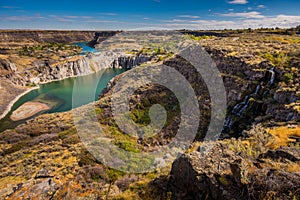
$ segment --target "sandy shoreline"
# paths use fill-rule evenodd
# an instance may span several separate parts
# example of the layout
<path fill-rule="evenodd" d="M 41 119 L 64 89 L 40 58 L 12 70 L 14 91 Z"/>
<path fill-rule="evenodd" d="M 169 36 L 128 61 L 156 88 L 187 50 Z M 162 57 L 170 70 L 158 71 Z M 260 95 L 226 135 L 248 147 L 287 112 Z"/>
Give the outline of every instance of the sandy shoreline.
<path fill-rule="evenodd" d="M 18 109 L 14 111 L 10 117 L 11 120 L 14 121 L 18 121 L 26 119 L 35 115 L 43 111 L 49 110 L 50 108 L 48 105 L 40 102 L 37 102 L 29 101 L 20 106 Z"/>
<path fill-rule="evenodd" d="M 32 90 L 39 89 L 38 85 L 37 87 L 35 87 L 28 89 L 14 98 L 6 107 L 6 108 L 2 114 L 0 116 L 0 120 L 4 118 L 11 110 L 14 104 L 23 96 L 28 93 L 32 91 Z"/>

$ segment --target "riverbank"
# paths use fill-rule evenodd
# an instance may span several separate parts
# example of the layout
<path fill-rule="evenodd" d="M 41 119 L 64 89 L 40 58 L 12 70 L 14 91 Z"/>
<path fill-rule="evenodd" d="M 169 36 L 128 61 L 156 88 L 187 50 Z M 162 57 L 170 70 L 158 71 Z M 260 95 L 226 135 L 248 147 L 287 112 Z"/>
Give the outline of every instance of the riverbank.
<path fill-rule="evenodd" d="M 40 87 L 35 87 L 29 88 L 18 86 L 8 82 L 9 81 L 1 81 L 1 86 L 0 90 L 2 98 L 1 97 L 0 104 L 0 120 L 4 118 L 11 110 L 13 106 L 21 97 L 30 92 L 33 90 L 37 89 Z"/>
<path fill-rule="evenodd" d="M 24 88 L 22 92 L 17 92 L 17 94 L 14 94 L 10 92 L 5 91 L 5 90 L 9 89 L 7 88 L 2 86 L 0 89 L 0 92 L 5 95 L 1 95 L 3 96 L 2 98 L 7 100 L 8 101 L 7 99 L 13 99 L 6 105 L 4 105 L 0 103 L 0 109 L 1 107 L 0 114 L 0 120 L 4 118 L 11 110 L 14 104 L 23 96 L 32 91 L 40 88 L 40 85 L 42 85 L 54 82 L 58 82 L 69 78 L 73 78 L 91 75 L 89 74 L 85 75 L 79 75 L 67 77 L 61 79 L 53 80 L 46 81 L 39 84 L 38 86 L 29 88 L 24 87 L 15 85 L 11 83 L 8 83 L 8 81 L 5 81 L 9 84 L 9 88 L 13 87 L 20 88 Z M 5 96 L 6 94 L 8 96 Z M 4 88 L 4 91 L 2 91 L 3 90 Z M 94 73 L 96 73 L 95 71 Z M 1 103 L 1 99 L 0 101 Z"/>
<path fill-rule="evenodd" d="M 35 115 L 43 111 L 49 110 L 50 108 L 49 106 L 43 103 L 39 102 L 27 102 L 22 105 L 16 110 L 14 111 L 10 117 L 11 120 L 14 121 L 18 121 L 26 119 Z"/>

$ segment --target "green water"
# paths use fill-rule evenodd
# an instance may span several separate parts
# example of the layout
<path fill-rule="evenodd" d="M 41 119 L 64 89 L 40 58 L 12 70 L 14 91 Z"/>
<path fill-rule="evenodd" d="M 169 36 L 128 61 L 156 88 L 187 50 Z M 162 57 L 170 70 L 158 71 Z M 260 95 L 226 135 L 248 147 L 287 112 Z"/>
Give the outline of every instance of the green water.
<path fill-rule="evenodd" d="M 26 94 L 19 99 L 13 106 L 10 112 L 7 116 L 0 121 L 0 132 L 10 128 L 13 128 L 20 124 L 29 119 L 14 122 L 10 120 L 10 116 L 12 112 L 26 102 L 31 101 L 37 101 L 46 103 L 52 107 L 50 110 L 40 113 L 30 118 L 34 117 L 43 113 L 51 113 L 67 111 L 72 109 L 72 105 L 75 108 L 89 103 L 98 99 L 98 96 L 105 87 L 110 80 L 117 75 L 125 71 L 124 69 L 106 69 L 90 75 L 77 77 L 73 78 L 69 78 L 62 80 L 40 85 L 40 88 L 32 91 Z M 76 86 L 76 103 L 74 104 L 72 100 L 74 83 Z M 91 93 L 94 94 L 93 99 L 84 97 L 89 97 Z"/>

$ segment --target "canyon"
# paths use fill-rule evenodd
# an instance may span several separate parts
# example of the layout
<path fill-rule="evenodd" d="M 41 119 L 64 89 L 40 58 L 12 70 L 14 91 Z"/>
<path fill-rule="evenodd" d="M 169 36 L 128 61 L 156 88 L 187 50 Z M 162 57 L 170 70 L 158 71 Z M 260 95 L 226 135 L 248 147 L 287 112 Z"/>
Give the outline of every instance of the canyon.
<path fill-rule="evenodd" d="M 251 33 L 230 34 L 225 32 L 221 35 L 215 34 L 211 37 L 202 38 L 195 34 L 200 39 L 195 41 L 200 43 L 214 61 L 223 79 L 227 95 L 227 114 L 221 139 L 213 144 L 213 150 L 202 156 L 203 148 L 210 145 L 209 141 L 203 141 L 210 118 L 210 98 L 202 78 L 193 68 L 189 62 L 175 55 L 161 61 L 156 59 L 161 55 L 136 54 L 113 54 L 109 52 L 104 52 L 69 58 L 52 64 L 42 61 L 22 70 L 14 63 L 6 59 L 1 60 L 1 90 L 20 89 L 11 94 L 4 94 L 15 97 L 26 90 L 26 85 L 34 85 L 63 78 L 89 74 L 107 67 L 128 69 L 152 61 L 165 64 L 180 72 L 191 84 L 197 96 L 201 111 L 201 116 L 197 137 L 186 153 L 180 156 L 168 167 L 144 174 L 128 174 L 109 168 L 98 161 L 89 153 L 78 136 L 72 117 L 72 112 L 45 114 L 30 120 L 13 129 L 4 131 L 0 136 L 1 171 L 0 176 L 0 198 L 14 199 L 22 197 L 50 199 L 86 198 L 91 199 L 117 199 L 235 199 L 254 199 L 261 198 L 286 199 L 299 197 L 300 171 L 299 152 L 300 125 L 300 87 L 299 37 L 295 36 Z M 132 117 L 138 122 L 148 120 L 144 111 L 152 104 L 160 103 L 168 108 L 169 119 L 159 136 L 140 141 L 126 136 L 117 128 L 112 115 L 110 96 L 118 80 L 129 72 L 125 72 L 113 79 L 99 96 L 99 100 L 95 102 L 95 110 L 97 118 L 106 134 L 105 138 L 110 139 L 117 145 L 129 151 L 143 150 L 150 151 L 169 142 L 174 136 L 180 122 L 179 115 L 180 111 L 175 107 L 178 103 L 169 91 L 156 85 L 148 85 L 135 92 L 131 100 Z M 96 33 L 89 44 L 96 47 L 109 34 Z M 86 105 L 79 108 L 85 114 Z M 1 110 L 8 102 L 3 100 Z"/>
<path fill-rule="evenodd" d="M 27 91 L 30 91 L 30 87 L 34 89 L 34 86 L 52 81 L 56 81 L 71 77 L 82 76 L 92 74 L 103 69 L 110 68 L 116 68 L 129 69 L 139 64 L 150 61 L 152 57 L 141 55 L 133 55 L 121 53 L 103 52 L 98 52 L 100 53 L 80 56 L 76 55 L 61 59 L 34 60 L 32 57 L 26 66 L 19 65 L 17 68 L 13 58 L 0 57 L 1 86 L 0 90 L 2 90 L 4 94 L 3 99 L 0 103 L 1 110 L 0 115 L 2 119 L 6 115 L 10 108 L 11 104 L 6 102 L 15 102 L 16 99 Z M 3 36 L 10 45 L 16 43 L 19 45 L 25 45 L 29 39 L 34 43 L 40 43 L 49 42 L 50 38 L 55 35 L 56 40 L 51 42 L 73 43 L 74 41 L 91 40 L 91 34 L 96 37 L 99 42 L 113 36 L 117 32 L 103 32 L 95 34 L 94 32 L 90 32 L 46 31 L 2 31 Z M 16 37 L 18 41 L 12 39 Z M 19 59 L 18 60 L 22 59 L 22 55 Z M 10 105 L 8 108 L 5 106 Z M 7 92 L 11 90 L 13 92 Z"/>

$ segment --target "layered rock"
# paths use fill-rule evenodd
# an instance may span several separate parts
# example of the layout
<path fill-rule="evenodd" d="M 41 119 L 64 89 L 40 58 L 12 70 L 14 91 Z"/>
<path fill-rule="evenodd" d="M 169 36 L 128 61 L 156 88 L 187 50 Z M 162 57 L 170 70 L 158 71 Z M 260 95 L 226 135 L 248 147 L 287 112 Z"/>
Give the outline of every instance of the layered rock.
<path fill-rule="evenodd" d="M 34 65 L 30 68 L 20 72 L 19 71 L 7 70 L 5 77 L 10 80 L 15 84 L 20 85 L 27 85 L 43 83 L 55 80 L 59 80 L 70 77 L 86 75 L 94 73 L 102 69 L 111 68 L 120 68 L 129 69 L 140 64 L 151 60 L 153 58 L 151 56 L 137 55 L 117 54 L 110 52 L 103 52 L 96 54 L 90 54 L 76 58 L 71 58 L 61 62 L 54 64 L 50 64 L 46 61 L 42 62 L 35 62 Z M 5 69 L 13 69 L 14 64 L 6 62 Z"/>
<path fill-rule="evenodd" d="M 67 43 L 83 41 L 91 41 L 94 36 L 95 32 L 93 31 L 53 31 L 27 30 L 4 30 L 0 31 L 0 44 L 9 44 L 13 45 L 28 44 L 56 42 L 61 43 Z M 106 37 L 112 36 L 111 32 L 106 33 Z"/>

